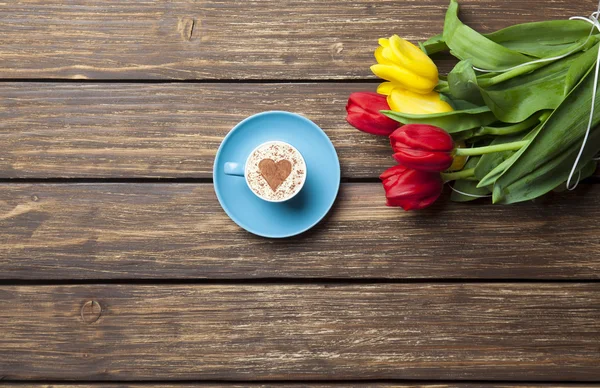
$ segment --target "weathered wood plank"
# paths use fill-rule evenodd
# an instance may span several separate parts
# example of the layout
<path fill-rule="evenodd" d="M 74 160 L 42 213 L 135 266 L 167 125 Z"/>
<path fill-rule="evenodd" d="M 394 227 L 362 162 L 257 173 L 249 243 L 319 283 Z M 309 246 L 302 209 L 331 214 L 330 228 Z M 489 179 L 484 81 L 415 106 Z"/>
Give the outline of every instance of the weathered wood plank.
<path fill-rule="evenodd" d="M 393 0 L 320 1 L 272 0 L 237 1 L 208 0 L 140 1 L 115 2 L 108 0 L 81 0 L 66 2 L 55 0 L 20 0 L 0 3 L 0 78 L 49 78 L 132 79 L 342 79 L 371 77 L 369 67 L 373 62 L 372 53 L 378 38 L 396 33 L 414 41 L 422 40 L 441 32 L 447 0 L 399 1 Z M 461 0 L 464 19 L 476 29 L 491 31 L 514 23 L 565 18 L 576 15 L 589 15 L 596 7 L 592 1 L 555 0 L 550 5 L 544 0 Z"/>
<path fill-rule="evenodd" d="M 600 284 L 434 284 L 322 285 L 160 285 L 0 286 L 0 375 L 8 379 L 83 379 L 104 380 L 171 379 L 227 379 L 231 380 L 278 379 L 464 379 L 552 381 L 596 381 L 600 379 L 598 339 L 600 335 Z M 91 300 L 99 305 L 96 315 L 81 310 Z"/>
<path fill-rule="evenodd" d="M 340 158 L 343 178 L 374 178 L 394 163 L 388 139 L 360 132 L 345 122 L 345 107 L 349 94 L 355 91 L 374 91 L 376 84 L 324 83 L 266 84 L 107 84 L 29 83 L 3 83 L 0 89 L 0 178 L 211 178 L 215 154 L 223 138 L 238 122 L 255 113 L 271 110 L 285 110 L 297 112 L 315 121 L 331 137 Z"/>
<path fill-rule="evenodd" d="M 598 185 L 582 186 L 575 192 L 552 196 L 544 200 L 515 206 L 467 205 L 441 201 L 431 209 L 411 213 L 384 207 L 383 189 L 376 183 L 343 184 L 338 200 L 330 216 L 317 228 L 301 236 L 283 241 L 268 240 L 251 235 L 237 227 L 220 208 L 211 184 L 0 184 L 0 277 L 7 279 L 67 279 L 196 278 L 434 278 L 521 279 L 598 279 L 600 272 L 600 247 L 594 226 L 600 223 L 600 198 Z"/>
<path fill-rule="evenodd" d="M 313 120 L 327 132 L 337 149 L 345 177 L 375 177 L 394 163 L 387 138 L 374 136 L 358 131 L 345 122 L 345 107 L 349 94 L 354 91 L 376 89 L 374 84 L 105 84 L 7 83 L 0 88 L 0 142 L 3 150 L 0 156 L 0 177 L 22 178 L 77 177 L 186 177 L 203 178 L 212 177 L 212 166 L 219 144 L 228 131 L 240 121 L 250 115 L 266 110 L 285 110 L 297 112 Z"/>
<path fill-rule="evenodd" d="M 50 385 L 36 384 L 25 384 L 21 383 L 15 384 L 3 384 L 3 387 L 12 388 L 132 388 L 136 387 L 141 388 L 242 388 L 250 387 L 255 388 L 295 387 L 296 388 L 330 388 L 342 386 L 346 388 L 361 388 L 365 387 L 374 388 L 570 388 L 574 385 L 539 383 L 524 384 L 512 383 L 497 384 L 493 383 L 454 383 L 450 384 L 444 383 L 437 384 L 425 383 L 381 383 L 341 381 L 328 384 L 320 383 L 316 384 L 308 382 L 304 383 L 290 383 L 280 382 L 269 384 L 246 382 L 237 384 L 231 383 L 214 384 L 210 383 L 180 384 L 149 384 L 136 382 L 131 384 L 115 383 L 71 384 L 54 384 Z M 595 388 L 600 387 L 600 384 L 592 384 L 578 383 L 576 388 Z"/>

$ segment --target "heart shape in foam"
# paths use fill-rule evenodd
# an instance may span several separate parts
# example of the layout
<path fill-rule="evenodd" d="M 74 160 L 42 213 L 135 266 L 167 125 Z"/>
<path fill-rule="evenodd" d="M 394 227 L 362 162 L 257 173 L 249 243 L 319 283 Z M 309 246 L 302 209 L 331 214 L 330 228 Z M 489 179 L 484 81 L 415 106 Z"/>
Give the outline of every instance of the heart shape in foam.
<path fill-rule="evenodd" d="M 268 184 L 273 191 L 276 191 L 279 186 L 288 178 L 292 171 L 292 163 L 287 160 L 281 160 L 277 162 L 271 159 L 264 159 L 259 162 L 258 166 L 261 174 Z"/>

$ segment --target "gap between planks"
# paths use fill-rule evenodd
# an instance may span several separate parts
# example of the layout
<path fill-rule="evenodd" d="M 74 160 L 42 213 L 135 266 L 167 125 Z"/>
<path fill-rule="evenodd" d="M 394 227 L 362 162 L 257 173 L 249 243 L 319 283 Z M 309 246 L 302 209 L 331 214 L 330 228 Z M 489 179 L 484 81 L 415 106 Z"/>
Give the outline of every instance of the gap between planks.
<path fill-rule="evenodd" d="M 173 381 L 115 381 L 109 382 L 91 381 L 66 382 L 61 380 L 53 381 L 13 381 L 1 380 L 0 386 L 6 387 L 35 388 L 126 388 L 130 387 L 161 388 L 192 388 L 196 387 L 207 388 L 218 388 L 222 387 L 237 388 L 249 387 L 266 388 L 284 387 L 297 388 L 321 388 L 336 387 L 361 388 L 365 387 L 376 388 L 551 388 L 564 388 L 573 387 L 584 388 L 600 387 L 600 383 L 570 382 L 552 382 L 544 383 L 525 381 L 488 381 L 484 380 L 472 381 L 464 380 L 460 381 L 402 380 L 362 380 L 358 381 L 344 380 L 333 381 L 329 380 L 321 381 L 317 380 L 305 381 L 300 380 L 260 381 L 190 381 L 183 380 Z"/>

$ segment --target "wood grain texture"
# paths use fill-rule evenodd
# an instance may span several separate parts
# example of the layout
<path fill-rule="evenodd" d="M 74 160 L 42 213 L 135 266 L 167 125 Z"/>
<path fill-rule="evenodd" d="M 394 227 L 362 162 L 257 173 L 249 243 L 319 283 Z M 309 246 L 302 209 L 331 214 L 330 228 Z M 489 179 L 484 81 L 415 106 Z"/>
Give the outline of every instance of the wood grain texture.
<path fill-rule="evenodd" d="M 345 107 L 349 94 L 355 91 L 376 89 L 374 84 L 119 84 L 4 83 L 0 89 L 0 143 L 3 149 L 0 159 L 0 178 L 94 177 L 99 178 L 164 177 L 211 178 L 214 156 L 223 138 L 238 122 L 255 113 L 270 110 L 285 110 L 297 112 L 311 119 L 324 129 L 336 147 L 345 177 L 376 177 L 394 163 L 388 139 L 363 133 L 347 124 Z"/>
<path fill-rule="evenodd" d="M 223 138 L 241 120 L 258 112 L 270 110 L 294 111 L 311 119 L 327 133 L 337 150 L 344 178 L 375 178 L 395 163 L 388 138 L 366 134 L 347 124 L 345 106 L 349 95 L 355 91 L 375 91 L 376 83 L 208 84 L 123 84 L 17 83 L 7 82 L 0 89 L 0 144 L 4 148 L 0 157 L 0 178 L 211 178 L 215 154 Z"/>
<path fill-rule="evenodd" d="M 18 0 L 0 3 L 0 77 L 6 78 L 147 79 L 326 79 L 373 78 L 368 68 L 373 62 L 372 53 L 377 44 L 377 38 L 395 33 L 414 41 L 421 41 L 441 32 L 448 0 L 397 1 L 393 0 L 357 0 L 350 3 L 344 0 L 323 1 L 305 0 L 255 0 L 251 1 L 193 0 L 116 2 L 108 0 L 79 0 L 66 2 L 57 0 Z M 563 19 L 576 15 L 589 15 L 597 6 L 590 0 L 555 0 L 550 4 L 544 0 L 461 0 L 464 20 L 478 30 L 489 32 L 515 23 L 553 19 Z M 442 70 L 449 70 L 443 63 Z"/>
<path fill-rule="evenodd" d="M 226 382 L 219 384 L 198 382 L 193 384 L 176 384 L 134 383 L 104 383 L 82 384 L 55 384 L 47 385 L 43 384 L 11 383 L 2 384 L 3 387 L 10 388 L 136 388 L 243 388 L 249 387 L 254 388 L 274 388 L 278 387 L 303 388 L 331 388 L 335 387 L 354 388 L 468 388 L 572 388 L 573 385 L 566 384 L 532 383 L 528 384 L 510 383 L 499 384 L 491 383 L 454 383 L 450 384 L 444 383 L 380 383 L 340 381 L 327 384 L 306 382 L 307 383 L 292 383 L 280 382 L 268 384 L 253 382 L 246 382 L 240 383 L 230 382 Z M 580 383 L 575 386 L 578 388 L 595 388 L 600 387 L 600 384 L 588 383 Z"/>
<path fill-rule="evenodd" d="M 600 187 L 581 185 L 576 192 L 552 196 L 536 202 L 510 206 L 497 206 L 482 204 L 458 204 L 443 200 L 428 210 L 412 213 L 385 207 L 383 190 L 378 183 L 343 184 L 338 200 L 329 217 L 312 231 L 292 239 L 270 240 L 257 237 L 242 230 L 229 219 L 220 207 L 210 184 L 160 184 L 0 184 L 0 277 L 7 279 L 67 279 L 198 278 L 221 279 L 254 278 L 407 278 L 540 279 L 598 279 L 600 272 L 600 247 L 594 226 L 600 223 Z"/>
<path fill-rule="evenodd" d="M 181 379 L 276 380 L 336 379 L 486 379 L 544 381 L 600 381 L 598 338 L 600 334 L 600 284 L 539 284 L 435 284 L 323 285 L 166 285 L 0 286 L 0 375 L 8 379 L 89 379 L 98 380 Z M 80 315 L 81 306 L 91 299 L 102 305 L 102 316 L 93 325 L 83 322 Z"/>

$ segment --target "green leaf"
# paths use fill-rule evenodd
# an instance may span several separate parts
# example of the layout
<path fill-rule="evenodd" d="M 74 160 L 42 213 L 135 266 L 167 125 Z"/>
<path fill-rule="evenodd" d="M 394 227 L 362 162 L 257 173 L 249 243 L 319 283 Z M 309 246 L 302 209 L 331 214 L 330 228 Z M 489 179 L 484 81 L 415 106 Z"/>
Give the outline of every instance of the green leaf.
<path fill-rule="evenodd" d="M 553 20 L 549 21 L 517 24 L 495 32 L 490 34 L 484 35 L 489 39 L 509 49 L 538 58 L 554 56 L 557 51 L 569 48 L 572 49 L 576 44 L 580 44 L 582 39 L 587 39 L 592 28 L 587 22 L 576 20 Z"/>
<path fill-rule="evenodd" d="M 483 196 L 489 195 L 492 192 L 486 188 L 477 188 L 477 181 L 462 179 L 454 182 L 453 188 L 458 191 L 453 191 L 451 195 L 451 200 L 457 202 L 467 202 L 475 200 Z M 465 166 L 465 169 L 473 168 L 479 163 L 480 157 L 470 157 Z"/>
<path fill-rule="evenodd" d="M 497 120 L 493 114 L 487 106 L 484 106 L 465 110 L 461 110 L 435 114 L 419 115 L 408 114 L 391 111 L 380 111 L 385 115 L 390 118 L 403 124 L 409 124 L 414 123 L 434 125 L 443 129 L 450 133 L 455 133 L 491 124 Z"/>
<path fill-rule="evenodd" d="M 455 141 L 460 141 L 488 136 L 502 136 L 513 135 L 524 131 L 530 129 L 546 119 L 552 111 L 543 111 L 520 123 L 509 125 L 504 125 L 498 124 L 494 126 L 489 126 L 485 125 L 480 127 L 458 132 L 453 132 L 452 136 Z M 451 105 L 458 110 L 462 110 L 457 106 L 462 106 L 463 111 L 474 107 L 474 105 L 468 102 L 461 100 L 448 100 Z"/>
<path fill-rule="evenodd" d="M 551 190 L 566 180 L 581 146 L 582 140 L 588 125 L 594 80 L 594 72 L 591 68 L 587 75 L 571 92 L 564 101 L 553 113 L 543 125 L 541 129 L 528 146 L 522 148 L 517 154 L 517 159 L 496 181 L 493 193 L 495 203 L 511 203 L 524 201 L 540 196 Z M 597 96 L 595 106 L 592 130 L 578 168 L 586 165 L 600 149 L 600 130 L 595 128 L 600 122 L 600 96 Z"/>
<path fill-rule="evenodd" d="M 439 52 L 448 51 L 448 47 L 443 39 L 443 34 L 438 35 L 434 36 L 422 43 L 419 44 L 423 52 L 430 56 L 434 54 Z"/>
<path fill-rule="evenodd" d="M 577 56 L 570 65 L 566 76 L 564 88 L 564 94 L 567 95 L 581 80 L 589 70 L 596 62 L 598 53 L 599 46 L 598 44 L 594 46 L 581 55 Z"/>
<path fill-rule="evenodd" d="M 451 95 L 455 98 L 467 101 L 479 106 L 483 105 L 484 103 L 478 84 L 476 75 L 472 63 L 468 58 L 458 63 L 448 75 L 448 82 Z"/>
<path fill-rule="evenodd" d="M 488 154 L 482 155 L 475 169 L 475 177 L 480 181 L 484 178 L 499 165 L 516 153 L 516 151 L 502 151 Z M 526 139 L 522 133 L 521 135 L 496 136 L 490 143 L 490 145 L 495 145 L 515 142 Z M 536 117 L 536 122 L 539 122 Z"/>
<path fill-rule="evenodd" d="M 533 199 L 545 194 L 554 189 L 562 183 L 566 181 L 571 170 L 576 156 L 580 149 L 580 145 L 575 144 L 566 151 L 548 162 L 542 165 L 532 173 L 524 176 L 515 181 L 507 188 L 503 188 L 499 185 L 494 185 L 493 196 L 493 202 L 499 204 L 509 204 Z M 585 165 L 580 163 L 574 175 L 571 184 L 574 184 L 578 178 L 578 172 L 583 172 L 587 168 L 590 163 L 594 163 L 591 159 L 592 155 L 587 158 Z M 589 145 L 594 144 L 596 150 L 600 149 L 600 131 L 596 131 L 589 139 Z"/>
<path fill-rule="evenodd" d="M 465 141 L 470 139 L 473 137 L 474 129 L 470 129 L 472 130 L 460 131 L 462 132 L 456 132 L 451 134 L 452 137 L 455 142 L 461 141 Z"/>
<path fill-rule="evenodd" d="M 482 178 L 480 180 L 478 187 L 484 187 L 489 186 L 495 183 L 509 167 L 516 162 L 518 158 L 524 151 L 527 147 L 522 147 L 519 151 L 515 152 L 513 151 L 511 155 L 506 159 L 496 166 Z M 535 138 L 539 132 L 543 127 L 544 122 L 542 122 L 521 139 L 524 140 L 531 140 Z M 483 174 L 485 168 L 482 166 L 479 174 Z M 476 177 L 477 175 L 477 169 L 476 171 Z"/>
<path fill-rule="evenodd" d="M 457 99 L 453 99 L 446 96 L 442 94 L 440 94 L 440 96 L 444 96 L 444 100 L 450 104 L 454 109 L 460 111 L 469 110 L 479 108 L 484 105 L 482 104 L 474 104 L 468 101 Z"/>
<path fill-rule="evenodd" d="M 494 126 L 484 126 L 473 132 L 473 137 L 490 135 L 493 136 L 502 136 L 513 135 L 521 132 L 531 128 L 540 123 L 542 114 L 544 114 L 540 112 L 533 115 L 529 118 L 519 123 L 514 124 L 510 125 Z"/>
<path fill-rule="evenodd" d="M 511 26 L 483 36 L 488 39 L 503 46 L 508 49 L 537 58 L 542 58 L 554 56 L 557 50 L 567 49 L 571 49 L 589 36 L 591 27 L 587 22 L 576 20 L 552 20 L 542 22 L 524 23 Z M 423 51 L 429 55 L 450 50 L 443 39 L 443 34 L 439 34 L 420 44 Z"/>
<path fill-rule="evenodd" d="M 559 50 L 552 54 L 556 54 L 554 57 L 544 58 L 544 61 L 534 61 L 522 66 L 518 66 L 508 71 L 492 73 L 485 73 L 478 76 L 478 84 L 482 87 L 487 87 L 500 84 L 500 83 L 522 75 L 528 74 L 562 59 L 567 58 L 577 53 L 586 51 L 598 43 L 598 39 L 595 37 L 591 37 L 583 42 L 574 49 L 569 48 L 569 50 Z"/>
<path fill-rule="evenodd" d="M 517 160 L 518 156 L 518 152 L 512 154 L 509 158 L 503 161 L 495 167 L 481 179 L 478 185 L 479 188 L 485 187 L 492 186 L 513 163 Z"/>
<path fill-rule="evenodd" d="M 584 53 L 575 54 L 557 61 L 533 72 L 510 79 L 497 85 L 481 88 L 481 93 L 486 103 L 501 121 L 509 123 L 517 123 L 526 119 L 538 111 L 557 108 L 565 98 L 568 92 L 565 88 L 567 83 L 581 77 L 582 69 L 586 69 L 583 75 L 594 64 L 597 53 L 597 45 L 593 48 Z M 589 53 L 591 50 L 596 52 L 592 57 Z"/>
<path fill-rule="evenodd" d="M 461 60 L 470 59 L 474 66 L 490 70 L 501 70 L 529 62 L 534 58 L 522 54 L 516 51 L 507 48 L 487 38 L 461 22 L 458 17 L 458 4 L 456 0 L 451 0 L 450 5 L 447 11 L 444 25 L 443 38 L 450 49 L 452 54 Z"/>

